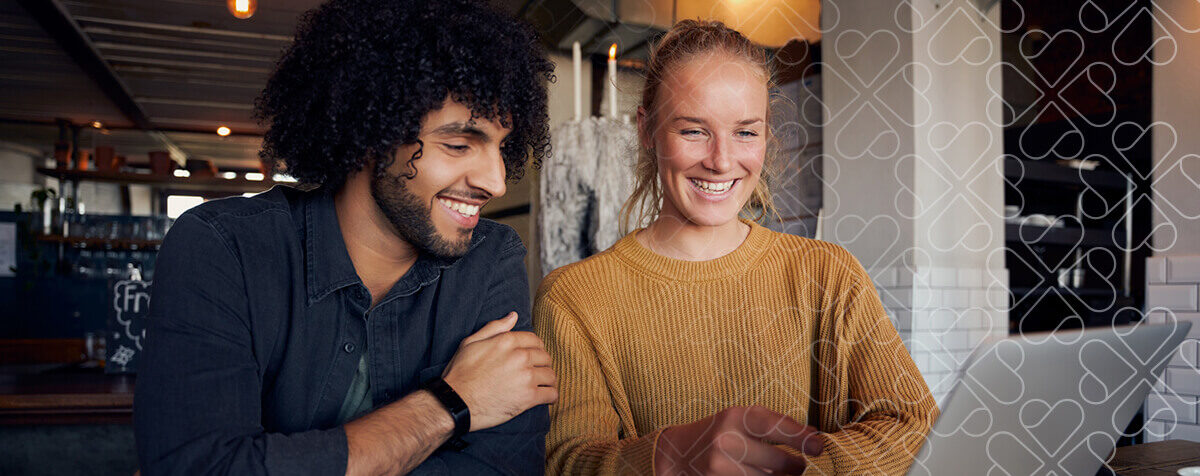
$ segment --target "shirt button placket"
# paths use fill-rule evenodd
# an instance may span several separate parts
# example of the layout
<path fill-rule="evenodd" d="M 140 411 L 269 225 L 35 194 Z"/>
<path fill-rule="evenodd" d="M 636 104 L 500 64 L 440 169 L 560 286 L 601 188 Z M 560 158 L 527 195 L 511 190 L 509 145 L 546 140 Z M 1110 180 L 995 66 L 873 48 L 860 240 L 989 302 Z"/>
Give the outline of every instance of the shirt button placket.
<path fill-rule="evenodd" d="M 368 311 L 363 312 L 363 320 L 366 321 L 370 313 L 369 309 Z M 347 343 L 347 347 L 351 348 L 346 351 L 349 352 L 354 348 L 354 345 L 351 343 Z M 366 329 L 364 329 L 365 333 Z M 366 338 L 364 335 L 364 339 Z"/>

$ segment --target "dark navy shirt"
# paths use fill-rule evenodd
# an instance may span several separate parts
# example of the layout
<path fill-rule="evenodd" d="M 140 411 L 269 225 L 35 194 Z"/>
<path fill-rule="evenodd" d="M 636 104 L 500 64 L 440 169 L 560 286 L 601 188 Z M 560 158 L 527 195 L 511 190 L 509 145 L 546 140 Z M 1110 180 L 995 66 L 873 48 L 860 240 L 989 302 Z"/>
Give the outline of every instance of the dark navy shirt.
<path fill-rule="evenodd" d="M 511 311 L 519 312 L 517 330 L 531 330 L 529 293 L 524 263 L 525 248 L 511 227 L 481 219 L 474 232 L 469 253 L 458 259 L 440 259 L 423 255 L 372 309 L 371 297 L 355 271 L 343 241 L 331 193 L 321 190 L 306 192 L 279 186 L 255 197 L 216 200 L 191 209 L 175 222 L 159 252 L 146 339 L 136 389 L 134 420 L 139 462 L 143 474 L 345 474 L 348 452 L 346 434 L 336 420 L 364 348 L 368 354 L 371 399 L 378 408 L 417 390 L 423 381 L 441 374 L 463 338 Z M 436 451 L 410 474 L 541 474 L 544 466 L 544 437 L 549 425 L 547 407 L 536 407 L 499 426 L 465 435 L 465 449 Z"/>

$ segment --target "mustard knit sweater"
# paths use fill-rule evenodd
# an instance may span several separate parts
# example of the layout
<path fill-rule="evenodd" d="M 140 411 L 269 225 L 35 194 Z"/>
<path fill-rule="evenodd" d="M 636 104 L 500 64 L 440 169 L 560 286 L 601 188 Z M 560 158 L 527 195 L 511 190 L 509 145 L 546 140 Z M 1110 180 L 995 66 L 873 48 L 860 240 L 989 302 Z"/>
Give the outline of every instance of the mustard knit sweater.
<path fill-rule="evenodd" d="M 652 474 L 656 440 L 664 427 L 696 421 L 732 406 L 762 405 L 829 433 L 822 455 L 810 459 L 807 474 L 901 474 L 907 469 L 938 412 L 928 388 L 888 318 L 866 272 L 854 257 L 838 245 L 775 232 L 748 221 L 752 228 L 746 240 L 732 253 L 710 261 L 690 262 L 660 256 L 639 244 L 631 233 L 603 253 L 551 272 L 541 284 L 534 307 L 534 327 L 552 357 L 559 380 L 559 401 L 550 407 L 552 421 L 546 442 L 548 474 Z"/>

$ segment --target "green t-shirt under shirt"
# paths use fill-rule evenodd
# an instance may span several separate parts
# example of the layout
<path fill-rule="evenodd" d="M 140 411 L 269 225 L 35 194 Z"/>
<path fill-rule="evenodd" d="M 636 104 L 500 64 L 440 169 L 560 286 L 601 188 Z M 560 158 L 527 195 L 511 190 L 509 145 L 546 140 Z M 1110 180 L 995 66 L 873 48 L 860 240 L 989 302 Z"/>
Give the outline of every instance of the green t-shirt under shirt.
<path fill-rule="evenodd" d="M 355 419 L 372 410 L 373 404 L 370 392 L 367 355 L 366 349 L 364 348 L 356 371 L 338 414 L 338 424 L 344 424 Z"/>

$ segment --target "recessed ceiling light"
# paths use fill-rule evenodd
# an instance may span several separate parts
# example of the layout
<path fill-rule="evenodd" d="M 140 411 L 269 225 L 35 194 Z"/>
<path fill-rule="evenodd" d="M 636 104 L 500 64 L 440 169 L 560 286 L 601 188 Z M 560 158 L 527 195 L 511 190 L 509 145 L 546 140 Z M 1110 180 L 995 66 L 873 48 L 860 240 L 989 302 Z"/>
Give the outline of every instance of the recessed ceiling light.
<path fill-rule="evenodd" d="M 257 0 L 227 0 L 227 6 L 231 14 L 237 18 L 242 19 L 247 19 L 254 15 L 257 8 Z"/>
<path fill-rule="evenodd" d="M 228 127 L 224 126 L 221 126 L 217 128 L 216 133 L 220 136 L 224 137 L 230 135 L 231 131 Z"/>

